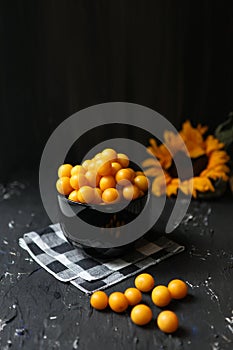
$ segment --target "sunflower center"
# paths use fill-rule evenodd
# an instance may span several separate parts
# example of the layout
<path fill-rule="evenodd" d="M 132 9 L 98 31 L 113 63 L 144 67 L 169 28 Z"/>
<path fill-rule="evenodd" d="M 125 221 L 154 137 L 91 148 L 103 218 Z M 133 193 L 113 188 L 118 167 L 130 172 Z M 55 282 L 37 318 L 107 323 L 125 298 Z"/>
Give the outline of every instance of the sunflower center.
<path fill-rule="evenodd" d="M 175 163 L 179 164 L 182 166 L 182 164 L 186 164 L 185 160 L 188 158 L 186 154 L 182 151 L 178 151 L 173 158 L 171 166 L 167 169 L 167 170 L 169 174 L 172 178 L 177 178 L 178 176 L 177 169 Z M 208 157 L 205 155 L 203 155 L 197 158 L 191 158 L 192 163 L 193 167 L 193 175 L 195 176 L 199 176 L 201 172 L 205 169 L 208 163 Z M 180 172 L 182 174 L 181 178 L 182 182 L 183 180 L 187 180 L 189 177 L 189 171 L 186 167 L 182 167 Z"/>

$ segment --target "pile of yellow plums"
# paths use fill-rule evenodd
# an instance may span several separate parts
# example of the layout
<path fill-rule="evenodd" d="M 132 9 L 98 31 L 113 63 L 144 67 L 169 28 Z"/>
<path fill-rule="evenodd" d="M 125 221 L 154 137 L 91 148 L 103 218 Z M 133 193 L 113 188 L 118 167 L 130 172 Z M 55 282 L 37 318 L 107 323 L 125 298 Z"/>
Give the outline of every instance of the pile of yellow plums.
<path fill-rule="evenodd" d="M 155 286 L 155 281 L 153 276 L 147 273 L 142 273 L 136 277 L 134 282 L 135 286 L 126 289 L 124 293 L 118 291 L 111 293 L 109 297 L 104 291 L 97 291 L 92 294 L 90 301 L 91 306 L 97 310 L 103 310 L 109 306 L 114 312 L 121 313 L 127 310 L 128 307 L 131 307 L 130 315 L 132 322 L 139 326 L 143 326 L 149 323 L 153 317 L 153 313 L 151 307 L 143 303 L 142 302 L 142 293 L 151 293 L 151 299 L 154 305 L 160 308 L 164 308 L 166 306 L 174 299 L 182 299 L 186 297 L 188 293 L 188 287 L 186 283 L 179 279 L 172 279 L 167 286 L 163 285 L 159 285 Z M 162 310 L 158 315 L 156 319 L 158 327 L 160 330 L 166 333 L 173 333 L 178 329 L 179 321 L 176 313 L 170 310 Z"/>
<path fill-rule="evenodd" d="M 59 167 L 58 172 L 58 176 L 59 178 L 56 183 L 56 187 L 58 192 L 68 197 L 69 200 L 82 203 L 109 204 L 118 202 L 122 199 L 130 201 L 142 196 L 147 192 L 149 185 L 149 181 L 142 171 L 135 171 L 129 167 L 129 160 L 128 156 L 122 153 L 117 153 L 114 149 L 108 148 L 97 154 L 93 158 L 83 161 L 82 164 L 73 166 L 70 164 L 64 164 Z"/>

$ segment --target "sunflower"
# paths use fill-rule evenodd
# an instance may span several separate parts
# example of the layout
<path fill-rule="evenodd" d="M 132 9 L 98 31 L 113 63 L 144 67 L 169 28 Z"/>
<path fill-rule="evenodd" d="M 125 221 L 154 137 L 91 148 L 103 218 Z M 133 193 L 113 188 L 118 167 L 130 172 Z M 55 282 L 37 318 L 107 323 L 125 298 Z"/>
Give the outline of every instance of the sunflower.
<path fill-rule="evenodd" d="M 225 182 L 229 179 L 228 174 L 230 170 L 227 164 L 229 157 L 224 149 L 224 144 L 212 135 L 203 138 L 208 128 L 199 124 L 195 129 L 191 124 L 189 120 L 182 124 L 182 130 L 177 135 L 170 131 L 165 131 L 164 136 L 164 143 L 159 146 L 154 138 L 149 140 L 150 145 L 147 149 L 148 153 L 154 158 L 148 158 L 141 165 L 146 168 L 145 174 L 150 177 L 154 178 L 152 185 L 152 191 L 157 197 L 165 193 L 169 197 L 177 194 L 178 189 L 187 195 L 192 195 L 195 199 L 199 193 L 215 192 L 215 181 L 221 180 Z M 190 156 L 193 167 L 193 177 L 188 179 L 185 175 L 185 169 L 182 169 L 182 179 L 178 177 L 175 162 L 177 158 L 181 159 Z M 161 175 L 161 166 L 164 172 Z M 167 150 L 172 149 L 172 154 Z"/>

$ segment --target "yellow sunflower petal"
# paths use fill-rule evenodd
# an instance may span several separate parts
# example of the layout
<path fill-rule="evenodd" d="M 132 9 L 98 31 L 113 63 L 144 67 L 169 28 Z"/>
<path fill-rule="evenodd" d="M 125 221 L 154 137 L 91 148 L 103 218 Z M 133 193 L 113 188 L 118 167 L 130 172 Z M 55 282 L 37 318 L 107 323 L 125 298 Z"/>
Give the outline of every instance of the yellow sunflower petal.
<path fill-rule="evenodd" d="M 178 184 L 175 184 L 171 183 L 167 185 L 166 190 L 166 195 L 169 197 L 173 195 L 177 195 L 178 188 Z"/>
<path fill-rule="evenodd" d="M 145 170 L 144 169 L 144 174 L 147 176 L 151 177 L 160 176 L 163 174 L 163 170 L 160 168 L 152 167 L 150 168 L 149 168 Z"/>
<path fill-rule="evenodd" d="M 212 135 L 211 135 L 207 137 L 205 141 L 206 147 L 206 154 L 208 155 L 212 152 L 223 148 L 224 147 L 224 143 L 219 142 L 219 140 Z"/>
<path fill-rule="evenodd" d="M 183 139 L 185 143 L 191 158 L 196 158 L 200 156 L 205 154 L 204 142 L 203 139 L 201 131 L 198 129 L 193 128 L 189 120 L 182 124 L 182 129 L 180 132 L 180 134 Z"/>
<path fill-rule="evenodd" d="M 207 168 L 208 169 L 215 167 L 217 165 L 224 164 L 228 162 L 230 158 L 226 152 L 224 151 L 214 151 L 209 155 L 209 159 L 208 163 Z"/>
<path fill-rule="evenodd" d="M 230 172 L 230 168 L 226 165 L 224 164 L 220 164 L 222 165 L 217 165 L 215 168 L 216 171 L 221 171 L 226 173 Z"/>
<path fill-rule="evenodd" d="M 149 142 L 151 146 L 149 146 L 149 147 L 154 154 L 157 155 L 159 152 L 159 146 L 157 144 L 156 140 L 152 138 L 149 140 Z"/>
<path fill-rule="evenodd" d="M 173 155 L 174 156 L 178 151 L 182 151 L 186 153 L 187 153 L 186 149 L 185 144 L 180 134 L 176 134 L 171 131 L 165 131 L 164 134 L 164 142 L 166 146 Z"/>
<path fill-rule="evenodd" d="M 160 196 L 166 193 L 166 188 L 168 183 L 170 183 L 172 179 L 171 178 L 165 171 L 164 174 L 155 178 L 152 184 L 152 193 L 157 196 Z"/>
<path fill-rule="evenodd" d="M 196 144 L 190 141 L 191 142 L 186 142 L 186 146 L 188 150 L 189 154 L 191 158 L 197 158 L 205 154 L 205 149 L 204 151 L 203 147 L 199 146 Z"/>
<path fill-rule="evenodd" d="M 171 166 L 172 162 L 172 157 L 168 150 L 167 150 L 166 146 L 162 144 L 159 148 L 159 153 L 158 157 L 160 160 L 160 162 L 162 166 L 164 169 L 168 169 Z"/>
<path fill-rule="evenodd" d="M 160 163 L 156 158 L 147 158 L 149 159 L 145 159 L 142 163 L 142 166 L 145 167 L 153 166 L 161 168 Z"/>
<path fill-rule="evenodd" d="M 160 196 L 164 194 L 166 189 L 166 185 L 165 180 L 163 176 L 159 176 L 155 178 L 152 184 L 152 193 L 156 196 Z"/>
<path fill-rule="evenodd" d="M 207 176 L 208 172 L 212 169 L 206 169 L 202 171 L 199 176 L 202 177 L 207 177 L 208 175 Z"/>
<path fill-rule="evenodd" d="M 187 121 L 183 123 L 181 132 L 180 133 L 185 140 L 186 141 L 191 141 L 196 144 L 198 145 L 202 145 L 203 143 L 203 138 L 201 132 L 197 129 L 192 127 L 191 123 L 188 119 Z"/>
<path fill-rule="evenodd" d="M 197 128 L 202 135 L 205 134 L 208 129 L 208 126 L 202 126 L 200 123 L 199 125 L 198 123 Z"/>
<path fill-rule="evenodd" d="M 221 179 L 226 182 L 229 180 L 229 176 L 225 173 L 223 172 L 219 172 L 216 174 L 215 172 L 215 177 L 217 174 L 217 178 L 215 179 Z M 208 177 L 213 178 L 211 176 Z"/>
<path fill-rule="evenodd" d="M 202 173 L 201 172 L 200 176 L 205 177 L 212 178 L 210 179 L 216 180 L 220 178 L 224 181 L 226 181 L 230 178 L 229 177 L 226 173 L 222 171 L 218 171 L 215 169 L 209 169 L 211 170 L 207 170 L 204 174 Z"/>
<path fill-rule="evenodd" d="M 165 145 L 163 144 L 159 146 L 157 145 L 156 140 L 151 138 L 149 141 L 151 146 L 147 147 L 147 151 L 148 153 L 153 155 L 160 160 L 161 165 L 166 169 L 169 168 L 172 162 L 172 158 L 171 155 Z"/>
<path fill-rule="evenodd" d="M 173 178 L 171 181 L 172 184 L 175 185 L 179 185 L 181 181 L 180 180 L 179 178 Z"/>
<path fill-rule="evenodd" d="M 149 142 L 151 145 L 151 146 L 156 148 L 157 147 L 157 143 L 155 139 L 154 138 L 150 138 L 149 141 Z"/>
<path fill-rule="evenodd" d="M 214 152 L 213 152 L 210 157 L 217 158 L 227 158 L 225 159 L 229 160 L 229 157 L 226 151 L 222 150 Z"/>
<path fill-rule="evenodd" d="M 208 168 L 201 172 L 200 175 L 202 177 L 206 176 L 209 177 L 210 172 L 212 175 L 216 174 L 215 178 L 221 177 L 227 179 L 223 181 L 227 181 L 228 176 L 227 175 L 228 172 L 230 172 L 230 168 L 224 164 L 220 164 L 220 165 L 213 166 L 212 168 Z"/>
<path fill-rule="evenodd" d="M 153 148 L 149 146 L 148 148 L 147 146 L 147 153 L 148 153 L 153 156 L 156 157 L 156 153 L 155 155 Z"/>
<path fill-rule="evenodd" d="M 164 172 L 164 176 L 165 178 L 166 184 L 170 183 L 172 181 L 172 177 L 166 172 Z"/>
<path fill-rule="evenodd" d="M 201 192 L 211 191 L 214 192 L 215 190 L 215 189 L 211 182 L 209 178 L 205 177 L 194 177 L 193 180 L 193 187 L 197 190 Z"/>
<path fill-rule="evenodd" d="M 179 188 L 183 193 L 187 195 L 192 194 L 193 188 L 193 182 L 192 180 L 194 179 L 188 179 L 190 180 L 186 180 L 180 183 Z"/>
<path fill-rule="evenodd" d="M 165 144 L 161 144 L 159 147 L 159 152 L 161 156 L 167 157 L 171 157 L 171 155 L 167 148 Z"/>

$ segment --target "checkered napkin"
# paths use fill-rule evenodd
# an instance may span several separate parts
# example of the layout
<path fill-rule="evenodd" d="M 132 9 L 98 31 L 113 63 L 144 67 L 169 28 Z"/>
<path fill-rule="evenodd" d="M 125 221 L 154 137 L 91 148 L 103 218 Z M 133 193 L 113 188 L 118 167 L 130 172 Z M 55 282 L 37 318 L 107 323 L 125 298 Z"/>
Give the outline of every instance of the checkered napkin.
<path fill-rule="evenodd" d="M 91 257 L 85 253 L 81 247 L 74 248 L 66 239 L 63 234 L 59 224 L 55 224 L 38 231 L 24 234 L 23 238 L 19 238 L 19 245 L 29 253 L 34 260 L 46 270 L 59 280 L 65 282 L 69 282 L 84 292 L 88 294 L 100 289 L 104 289 L 142 271 L 149 266 L 153 265 L 175 254 L 183 251 L 184 247 L 179 245 L 163 236 L 153 242 L 145 239 L 140 240 L 133 250 L 120 258 L 108 260 L 102 260 Z"/>

